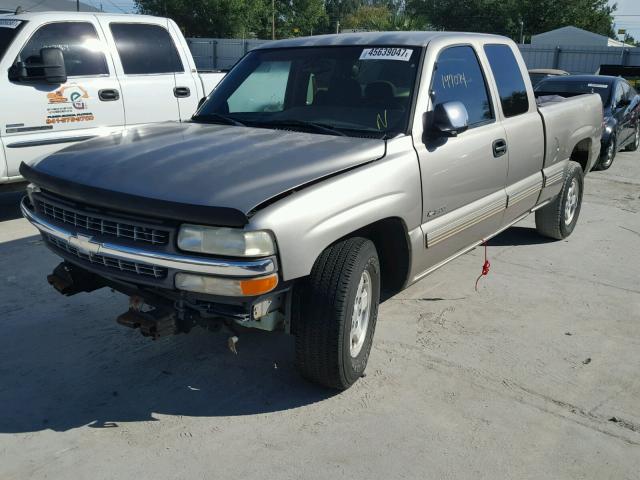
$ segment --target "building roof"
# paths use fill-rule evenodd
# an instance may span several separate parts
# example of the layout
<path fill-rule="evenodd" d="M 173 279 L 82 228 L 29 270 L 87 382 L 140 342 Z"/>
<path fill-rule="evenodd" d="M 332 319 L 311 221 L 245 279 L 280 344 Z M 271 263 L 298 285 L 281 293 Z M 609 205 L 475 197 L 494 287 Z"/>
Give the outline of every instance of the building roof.
<path fill-rule="evenodd" d="M 76 11 L 76 0 L 3 0 L 0 4 L 0 12 L 14 12 L 20 7 L 22 11 L 29 12 L 60 11 Z M 92 6 L 82 2 L 80 2 L 80 12 L 99 12 L 100 10 Z"/>
<path fill-rule="evenodd" d="M 555 37 L 558 35 L 564 35 L 568 38 L 577 36 L 583 39 L 587 38 L 591 40 L 595 43 L 599 43 L 604 46 L 625 47 L 634 47 L 634 45 L 627 44 L 600 34 L 592 32 L 573 26 L 567 26 L 555 29 L 532 36 L 532 43 L 545 44 L 545 37 Z M 555 41 L 551 41 L 551 43 L 556 43 Z"/>
<path fill-rule="evenodd" d="M 471 39 L 496 39 L 505 40 L 505 37 L 494 35 L 463 32 L 425 31 L 395 31 L 391 32 L 363 32 L 321 35 L 272 41 L 261 45 L 257 49 L 272 48 L 327 46 L 370 45 L 391 46 L 425 46 L 435 38 L 456 37 L 454 38 L 467 37 Z"/>

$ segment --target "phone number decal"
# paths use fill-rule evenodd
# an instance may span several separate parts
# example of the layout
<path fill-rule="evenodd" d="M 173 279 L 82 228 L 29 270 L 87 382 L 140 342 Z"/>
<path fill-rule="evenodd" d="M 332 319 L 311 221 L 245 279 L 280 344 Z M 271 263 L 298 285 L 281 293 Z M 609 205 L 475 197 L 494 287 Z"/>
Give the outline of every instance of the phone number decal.
<path fill-rule="evenodd" d="M 413 49 L 399 48 L 371 48 L 363 50 L 359 58 L 361 60 L 386 60 L 409 61 L 413 52 Z"/>

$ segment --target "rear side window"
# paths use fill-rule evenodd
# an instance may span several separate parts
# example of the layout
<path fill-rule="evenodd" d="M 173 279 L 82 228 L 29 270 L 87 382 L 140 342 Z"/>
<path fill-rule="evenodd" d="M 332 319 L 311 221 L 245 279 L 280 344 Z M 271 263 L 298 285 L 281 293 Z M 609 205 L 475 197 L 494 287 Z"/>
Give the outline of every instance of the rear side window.
<path fill-rule="evenodd" d="M 67 76 L 87 76 L 108 75 L 108 69 L 101 42 L 98 38 L 95 28 L 91 23 L 83 22 L 61 22 L 48 24 L 39 28 L 30 39 L 20 53 L 20 60 L 27 64 L 40 62 L 40 49 L 54 47 L 60 48 L 63 52 Z"/>
<path fill-rule="evenodd" d="M 161 26 L 148 24 L 124 24 L 112 23 L 110 27 L 125 74 L 137 75 L 142 74 L 157 74 L 183 72 L 184 68 L 180 59 L 174 43 L 168 31 Z"/>
<path fill-rule="evenodd" d="M 465 106 L 469 116 L 469 126 L 475 126 L 492 121 L 494 117 L 486 83 L 480 64 L 473 48 L 469 46 L 458 46 L 448 48 L 439 54 L 432 84 L 432 101 L 434 105 L 452 101 L 461 101 Z"/>
<path fill-rule="evenodd" d="M 506 117 L 512 117 L 529 111 L 529 102 L 525 84 L 521 71 L 514 55 L 511 49 L 508 45 L 486 45 L 484 49 L 490 64 L 498 89 L 503 112 Z"/>

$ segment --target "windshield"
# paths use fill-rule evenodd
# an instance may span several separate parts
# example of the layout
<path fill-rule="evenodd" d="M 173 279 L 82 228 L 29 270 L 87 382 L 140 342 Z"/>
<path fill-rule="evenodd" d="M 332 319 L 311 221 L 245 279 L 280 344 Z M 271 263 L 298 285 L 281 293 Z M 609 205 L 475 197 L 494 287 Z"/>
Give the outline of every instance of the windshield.
<path fill-rule="evenodd" d="M 348 46 L 350 47 L 316 47 L 266 50 L 257 50 L 249 53 L 228 75 L 194 117 L 194 121 L 224 122 L 269 128 L 311 129 L 315 133 L 360 136 L 387 137 L 407 131 L 421 48 Z"/>
<path fill-rule="evenodd" d="M 535 90 L 537 95 L 550 95 L 573 96 L 590 93 L 598 93 L 604 106 L 608 105 L 611 94 L 611 85 L 602 81 L 592 80 L 577 81 L 575 80 L 557 80 L 546 80 L 538 84 Z"/>
<path fill-rule="evenodd" d="M 6 19 L 0 18 L 0 58 L 1 60 L 8 48 L 11 44 L 19 30 L 23 27 L 24 22 L 18 20 Z"/>

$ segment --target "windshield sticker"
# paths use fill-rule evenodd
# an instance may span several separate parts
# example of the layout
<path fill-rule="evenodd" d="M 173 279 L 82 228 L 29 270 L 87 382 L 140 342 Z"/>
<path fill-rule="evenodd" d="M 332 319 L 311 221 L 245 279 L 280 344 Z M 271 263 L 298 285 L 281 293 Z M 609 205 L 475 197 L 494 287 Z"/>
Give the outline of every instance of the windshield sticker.
<path fill-rule="evenodd" d="M 608 88 L 608 85 L 604 84 L 600 84 L 590 83 L 586 86 L 596 88 L 601 88 L 605 89 Z"/>
<path fill-rule="evenodd" d="M 63 87 L 51 93 L 47 93 L 48 106 L 47 110 L 46 123 L 50 125 L 54 124 L 84 122 L 94 120 L 94 114 L 88 111 L 88 106 L 87 101 L 90 98 L 87 92 L 82 86 L 76 84 L 72 84 Z"/>
<path fill-rule="evenodd" d="M 361 60 L 386 60 L 405 61 L 409 61 L 412 55 L 413 51 L 412 49 L 400 48 L 368 48 L 363 50 L 359 58 Z"/>
<path fill-rule="evenodd" d="M 0 28 L 7 28 L 14 29 L 18 27 L 22 22 L 23 21 L 18 20 L 4 19 L 0 19 Z"/>

